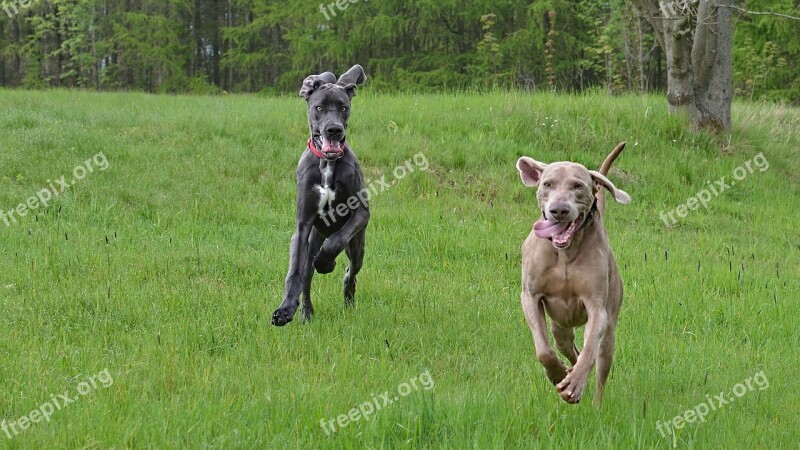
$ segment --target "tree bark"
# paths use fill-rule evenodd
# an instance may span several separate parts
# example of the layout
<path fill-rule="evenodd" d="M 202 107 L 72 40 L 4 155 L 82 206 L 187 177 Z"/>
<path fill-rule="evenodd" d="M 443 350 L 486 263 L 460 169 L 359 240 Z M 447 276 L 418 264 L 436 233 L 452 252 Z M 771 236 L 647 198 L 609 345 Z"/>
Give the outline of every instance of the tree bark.
<path fill-rule="evenodd" d="M 692 115 L 695 126 L 717 132 L 728 131 L 731 126 L 731 105 L 733 97 L 732 76 L 732 43 L 733 29 L 731 8 L 732 0 L 717 0 L 715 1 L 700 1 L 697 14 L 698 19 L 692 51 L 692 64 L 694 68 L 694 86 L 695 100 Z"/>
<path fill-rule="evenodd" d="M 660 2 L 660 9 L 662 14 L 665 51 L 667 64 L 667 97 L 670 113 L 688 114 L 694 100 L 693 81 L 693 71 L 691 54 L 692 44 L 692 25 L 691 16 L 688 12 L 681 9 L 676 0 L 670 0 Z"/>

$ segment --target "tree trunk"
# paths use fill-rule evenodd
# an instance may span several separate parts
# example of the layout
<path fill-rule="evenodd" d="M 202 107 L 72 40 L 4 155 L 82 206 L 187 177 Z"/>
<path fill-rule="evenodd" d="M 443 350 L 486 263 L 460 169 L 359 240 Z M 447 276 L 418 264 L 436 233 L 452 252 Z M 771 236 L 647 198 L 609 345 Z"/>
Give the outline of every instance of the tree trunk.
<path fill-rule="evenodd" d="M 694 98 L 693 85 L 693 71 L 691 54 L 692 44 L 692 30 L 691 15 L 679 8 L 677 0 L 661 1 L 660 6 L 663 22 L 664 42 L 667 65 L 667 97 L 670 113 L 688 114 Z"/>
<path fill-rule="evenodd" d="M 733 0 L 631 0 L 652 26 L 660 43 L 665 50 L 667 67 L 667 96 L 670 113 L 681 113 L 690 117 L 695 128 L 721 132 L 730 130 L 731 124 L 730 112 L 733 95 L 732 72 L 732 47 L 733 27 L 731 7 Z"/>
<path fill-rule="evenodd" d="M 637 16 L 636 21 L 637 51 L 637 63 L 639 88 L 639 92 L 643 93 L 647 91 L 646 77 L 644 69 L 644 35 L 642 27 L 641 18 Z"/>
<path fill-rule="evenodd" d="M 695 126 L 717 132 L 728 131 L 731 126 L 731 105 L 733 96 L 732 77 L 732 41 L 733 31 L 731 6 L 733 0 L 717 0 L 713 2 L 701 1 L 698 8 L 698 20 L 692 52 L 692 64 L 694 68 L 694 86 L 695 100 L 692 115 Z"/>

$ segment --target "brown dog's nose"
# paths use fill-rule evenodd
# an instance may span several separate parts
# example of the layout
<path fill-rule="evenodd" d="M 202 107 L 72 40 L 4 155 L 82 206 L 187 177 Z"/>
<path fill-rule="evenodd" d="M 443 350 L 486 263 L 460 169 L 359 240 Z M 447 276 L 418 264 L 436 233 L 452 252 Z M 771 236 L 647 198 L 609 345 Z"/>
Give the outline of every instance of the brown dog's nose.
<path fill-rule="evenodd" d="M 549 212 L 552 218 L 558 221 L 562 221 L 568 217 L 570 210 L 569 206 L 565 203 L 555 203 L 550 205 Z"/>

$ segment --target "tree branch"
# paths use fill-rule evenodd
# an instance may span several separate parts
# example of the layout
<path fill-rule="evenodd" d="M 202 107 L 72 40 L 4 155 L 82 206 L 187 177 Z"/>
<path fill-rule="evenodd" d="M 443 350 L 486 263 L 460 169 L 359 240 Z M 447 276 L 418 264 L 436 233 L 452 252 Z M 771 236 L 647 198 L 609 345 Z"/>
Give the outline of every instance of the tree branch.
<path fill-rule="evenodd" d="M 800 17 L 779 13 L 771 11 L 750 11 L 744 8 L 738 6 L 732 5 L 720 5 L 720 6 L 729 8 L 734 9 L 741 12 L 745 14 L 756 15 L 767 15 L 779 17 L 794 20 L 800 20 Z"/>

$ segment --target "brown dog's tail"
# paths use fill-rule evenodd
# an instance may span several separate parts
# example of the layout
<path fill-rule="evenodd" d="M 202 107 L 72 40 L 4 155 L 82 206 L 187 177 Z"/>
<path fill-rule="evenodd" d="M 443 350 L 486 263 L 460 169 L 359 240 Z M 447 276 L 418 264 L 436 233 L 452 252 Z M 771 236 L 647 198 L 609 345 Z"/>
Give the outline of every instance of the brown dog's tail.
<path fill-rule="evenodd" d="M 603 176 L 607 176 L 612 164 L 623 150 L 625 148 L 626 142 L 620 142 L 614 149 L 606 158 L 600 167 L 599 171 Z M 597 207 L 601 214 L 604 212 L 605 204 L 605 189 L 600 188 L 597 194 Z"/>

